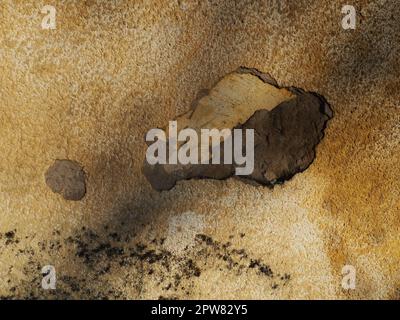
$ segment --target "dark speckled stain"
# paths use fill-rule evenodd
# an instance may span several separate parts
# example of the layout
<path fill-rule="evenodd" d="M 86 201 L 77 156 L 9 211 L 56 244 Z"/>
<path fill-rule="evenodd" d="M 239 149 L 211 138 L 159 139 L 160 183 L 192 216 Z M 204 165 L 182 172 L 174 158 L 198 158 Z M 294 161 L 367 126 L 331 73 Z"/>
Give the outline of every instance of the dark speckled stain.
<path fill-rule="evenodd" d="M 29 277 L 28 281 L 13 280 L 10 271 L 8 283 L 10 286 L 8 295 L 0 297 L 2 299 L 126 299 L 125 287 L 117 287 L 106 277 L 110 274 L 123 274 L 138 275 L 133 282 L 126 282 L 125 286 L 132 286 L 136 288 L 139 296 L 143 289 L 144 284 L 149 280 L 155 281 L 160 291 L 159 299 L 177 299 L 190 297 L 195 279 L 201 277 L 203 268 L 208 269 L 212 263 L 221 271 L 225 270 L 239 277 L 244 273 L 253 272 L 267 280 L 265 284 L 273 290 L 285 285 L 290 279 L 290 275 L 274 272 L 271 267 L 260 259 L 250 257 L 245 249 L 234 248 L 230 242 L 219 242 L 204 234 L 198 234 L 195 238 L 196 244 L 192 249 L 187 249 L 184 255 L 177 256 L 163 248 L 164 238 L 156 238 L 146 244 L 136 241 L 134 236 L 122 235 L 106 226 L 101 232 L 96 231 L 83 227 L 80 231 L 64 239 L 58 230 L 54 230 L 52 240 L 36 242 L 39 251 L 30 246 L 21 247 L 15 230 L 0 235 L 0 245 L 12 246 L 12 251 L 17 255 L 23 255 L 28 261 L 21 272 Z M 41 257 L 44 253 L 48 257 L 60 252 L 61 248 L 65 249 L 73 255 L 63 257 L 66 263 L 78 265 L 81 269 L 78 275 L 68 274 L 58 274 L 57 279 L 57 290 L 43 290 L 40 285 L 42 277 L 40 271 L 44 264 Z M 25 242 L 33 243 L 34 239 L 27 238 Z M 238 234 L 241 238 L 246 235 Z M 235 237 L 231 235 L 230 240 Z"/>
<path fill-rule="evenodd" d="M 20 240 L 15 236 L 16 232 L 16 229 L 9 231 L 4 234 L 4 238 L 6 239 L 5 244 L 6 245 L 15 244 L 19 243 Z"/>

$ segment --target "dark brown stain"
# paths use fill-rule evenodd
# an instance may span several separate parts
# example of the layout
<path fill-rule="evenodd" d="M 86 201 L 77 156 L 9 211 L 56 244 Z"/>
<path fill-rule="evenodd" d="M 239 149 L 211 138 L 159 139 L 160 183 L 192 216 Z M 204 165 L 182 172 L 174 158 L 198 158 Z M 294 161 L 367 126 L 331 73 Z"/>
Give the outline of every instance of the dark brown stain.
<path fill-rule="evenodd" d="M 46 183 L 53 192 L 58 193 L 62 195 L 64 199 L 77 201 L 82 199 L 85 195 L 86 191 L 86 182 L 85 173 L 83 169 L 80 164 L 74 161 L 68 160 L 56 160 L 53 165 L 49 167 L 45 174 L 45 179 Z"/>

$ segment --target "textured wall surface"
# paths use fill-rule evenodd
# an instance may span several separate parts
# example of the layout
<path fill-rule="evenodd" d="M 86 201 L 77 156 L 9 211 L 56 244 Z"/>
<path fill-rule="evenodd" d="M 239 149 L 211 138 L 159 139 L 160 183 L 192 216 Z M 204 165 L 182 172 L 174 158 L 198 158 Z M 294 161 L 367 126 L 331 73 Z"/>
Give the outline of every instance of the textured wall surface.
<path fill-rule="evenodd" d="M 0 1 L 0 296 L 4 298 L 282 298 L 400 298 L 400 41 L 400 7 L 397 0 L 351 1 L 358 11 L 357 30 L 342 30 L 341 0 L 260 1 L 188 1 L 13 1 Z M 232 179 L 225 181 L 184 181 L 168 192 L 155 192 L 140 172 L 146 148 L 143 137 L 149 129 L 160 126 L 187 110 L 199 91 L 210 87 L 220 78 L 241 66 L 253 67 L 269 73 L 283 86 L 294 86 L 323 95 L 330 103 L 335 113 L 317 150 L 316 159 L 306 171 L 274 189 L 246 185 Z M 87 195 L 80 201 L 67 201 L 46 186 L 44 174 L 55 159 L 72 159 L 83 166 L 87 176 Z M 341 288 L 341 269 L 348 263 L 357 269 L 357 289 L 348 291 Z M 41 30 L 42 10 L 46 3 L 57 8 L 57 26 L 55 30 Z M 41 289 L 43 265 L 53 265 L 57 272 L 57 290 Z"/>

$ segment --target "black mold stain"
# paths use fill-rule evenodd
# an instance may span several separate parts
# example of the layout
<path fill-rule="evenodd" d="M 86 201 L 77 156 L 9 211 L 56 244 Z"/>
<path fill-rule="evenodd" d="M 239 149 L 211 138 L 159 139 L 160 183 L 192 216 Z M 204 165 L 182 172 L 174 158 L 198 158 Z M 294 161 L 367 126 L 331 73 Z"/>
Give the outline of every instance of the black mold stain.
<path fill-rule="evenodd" d="M 134 236 L 123 236 L 116 231 L 109 231 L 108 225 L 101 233 L 84 227 L 78 232 L 64 239 L 58 230 L 54 230 L 52 240 L 35 242 L 34 236 L 27 239 L 32 245 L 22 248 L 16 240 L 16 230 L 11 231 L 0 235 L 0 247 L 6 245 L 17 256 L 23 257 L 28 260 L 20 272 L 27 276 L 27 280 L 16 279 L 13 275 L 13 266 L 11 266 L 8 275 L 8 295 L 0 297 L 0 299 L 128 299 L 125 289 L 129 286 L 136 289 L 139 297 L 143 289 L 144 284 L 150 281 L 155 284 L 160 293 L 159 299 L 177 299 L 190 297 L 193 291 L 194 281 L 202 276 L 203 269 L 211 266 L 239 277 L 246 273 L 253 273 L 267 280 L 266 284 L 272 290 L 287 284 L 290 279 L 290 275 L 273 272 L 270 266 L 261 260 L 250 256 L 245 249 L 233 247 L 230 241 L 224 242 L 219 242 L 204 234 L 198 234 L 195 238 L 196 244 L 192 249 L 186 249 L 184 256 L 177 256 L 163 248 L 164 238 L 155 238 L 146 244 L 136 240 Z M 41 268 L 45 265 L 44 261 L 60 261 L 78 266 L 79 272 L 75 273 L 63 270 L 57 271 L 57 290 L 42 290 L 41 285 L 42 276 Z M 134 277 L 123 285 L 119 286 L 108 278 L 110 274 L 114 275 L 119 274 L 123 277 Z M 60 255 L 60 249 L 66 250 L 69 254 Z M 233 239 L 233 235 L 228 238 Z"/>
<path fill-rule="evenodd" d="M 4 237 L 6 240 L 5 244 L 7 245 L 14 244 L 18 244 L 20 240 L 15 237 L 16 233 L 16 229 L 9 231 L 4 234 Z M 0 239 L 2 238 L 1 236 Z"/>

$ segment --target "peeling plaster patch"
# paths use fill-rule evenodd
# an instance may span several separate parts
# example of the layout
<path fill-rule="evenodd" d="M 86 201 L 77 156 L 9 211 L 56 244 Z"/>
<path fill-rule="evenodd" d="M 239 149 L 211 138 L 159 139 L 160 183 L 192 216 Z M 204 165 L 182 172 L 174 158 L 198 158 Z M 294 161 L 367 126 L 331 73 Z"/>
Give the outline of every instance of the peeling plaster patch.
<path fill-rule="evenodd" d="M 292 178 L 296 174 L 302 172 L 310 166 L 316 156 L 316 148 L 324 136 L 324 131 L 328 121 L 333 117 L 333 112 L 326 100 L 318 94 L 293 87 L 285 88 L 279 87 L 272 77 L 257 70 L 243 67 L 225 76 L 206 94 L 194 101 L 192 109 L 175 119 L 179 139 L 179 132 L 183 129 L 190 129 L 200 137 L 205 129 L 212 130 L 228 130 L 230 134 L 217 142 L 212 152 L 201 144 L 200 139 L 194 140 L 194 158 L 199 153 L 202 165 L 197 161 L 182 163 L 159 161 L 148 162 L 146 154 L 142 172 L 155 190 L 171 190 L 179 180 L 200 179 L 226 179 L 234 176 L 245 182 L 272 187 Z M 230 132 L 237 129 L 254 132 L 254 140 L 249 147 L 252 151 L 251 161 L 255 163 L 252 172 L 243 176 L 236 176 L 236 164 L 229 160 L 221 163 L 221 159 L 236 159 L 235 153 L 229 146 L 237 142 Z M 165 149 L 174 149 L 176 138 L 167 139 L 168 134 L 161 139 L 164 144 L 162 158 L 167 158 Z M 215 163 L 210 161 L 213 152 L 218 149 L 220 157 Z M 247 152 L 247 142 L 240 138 L 237 143 Z M 228 143 L 228 137 L 236 141 Z M 180 141 L 179 147 L 187 143 Z"/>
<path fill-rule="evenodd" d="M 195 243 L 195 236 L 198 234 L 203 232 L 205 226 L 204 217 L 201 215 L 195 213 L 195 212 L 188 211 L 178 215 L 176 215 L 170 218 L 168 227 L 167 236 L 164 245 L 166 249 L 177 255 L 181 254 L 186 249 L 193 247 Z"/>

